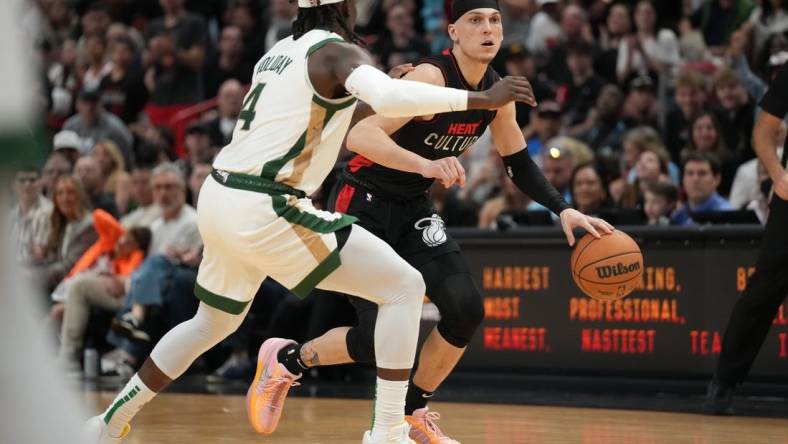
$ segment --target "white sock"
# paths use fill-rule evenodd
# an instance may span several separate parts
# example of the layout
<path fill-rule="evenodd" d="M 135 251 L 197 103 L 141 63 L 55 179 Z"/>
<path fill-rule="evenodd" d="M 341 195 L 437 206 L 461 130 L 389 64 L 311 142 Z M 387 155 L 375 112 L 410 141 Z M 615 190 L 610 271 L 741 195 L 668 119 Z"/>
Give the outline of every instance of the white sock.
<path fill-rule="evenodd" d="M 371 432 L 373 439 L 385 439 L 390 429 L 395 426 L 401 425 L 404 421 L 404 413 L 405 403 L 408 386 L 408 381 L 395 381 L 385 380 L 377 377 L 376 395 L 373 424 Z"/>
<path fill-rule="evenodd" d="M 122 432 L 125 424 L 129 423 L 136 414 L 144 405 L 155 397 L 157 393 L 150 390 L 141 380 L 136 373 L 102 415 L 103 420 L 107 424 L 110 437 L 118 437 Z"/>

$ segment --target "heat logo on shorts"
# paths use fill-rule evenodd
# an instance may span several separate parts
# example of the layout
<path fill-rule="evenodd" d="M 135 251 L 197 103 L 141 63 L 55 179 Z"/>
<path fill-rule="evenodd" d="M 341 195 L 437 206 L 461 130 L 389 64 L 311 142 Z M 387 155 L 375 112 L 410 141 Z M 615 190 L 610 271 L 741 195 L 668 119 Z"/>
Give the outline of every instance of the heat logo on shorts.
<path fill-rule="evenodd" d="M 446 243 L 447 237 L 445 230 L 445 222 L 436 214 L 434 214 L 430 217 L 426 217 L 419 220 L 414 224 L 414 228 L 422 231 L 422 239 L 427 246 L 433 247 Z"/>
<path fill-rule="evenodd" d="M 627 265 L 620 263 L 615 265 L 611 265 L 599 267 L 595 267 L 599 278 L 607 278 L 611 277 L 618 276 L 636 271 L 640 268 L 639 262 L 637 262 Z"/>

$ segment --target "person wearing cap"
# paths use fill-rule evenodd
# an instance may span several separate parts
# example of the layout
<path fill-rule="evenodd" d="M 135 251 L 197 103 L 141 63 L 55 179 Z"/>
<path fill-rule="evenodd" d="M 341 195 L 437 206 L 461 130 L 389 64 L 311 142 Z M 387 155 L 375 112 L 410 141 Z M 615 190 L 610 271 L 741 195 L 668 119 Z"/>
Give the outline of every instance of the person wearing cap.
<path fill-rule="evenodd" d="M 553 100 L 546 100 L 539 103 L 533 115 L 530 124 L 523 131 L 524 136 L 527 141 L 527 146 L 528 152 L 532 159 L 541 167 L 542 154 L 545 149 L 547 141 L 558 135 L 561 127 L 562 108 L 558 103 Z"/>
<path fill-rule="evenodd" d="M 130 422 L 143 406 L 188 369 L 196 358 L 231 334 L 241 324 L 262 281 L 269 275 L 302 298 L 315 288 L 357 295 L 375 302 L 380 308 L 373 340 L 378 369 L 374 422 L 362 439 L 363 444 L 412 444 L 403 409 L 416 349 L 425 286 L 422 276 L 387 244 L 360 226 L 352 226 L 357 219 L 337 212 L 317 211 L 307 197 L 316 191 L 333 167 L 352 120 L 371 112 L 362 110 L 354 117 L 359 99 L 374 111 L 393 118 L 460 111 L 497 109 L 516 100 L 530 100 L 530 88 L 525 78 L 506 78 L 482 91 L 440 87 L 420 82 L 393 79 L 372 66 L 372 57 L 356 44 L 360 40 L 354 33 L 356 0 L 298 0 L 298 17 L 293 24 L 293 35 L 276 43 L 256 64 L 250 89 L 245 98 L 229 145 L 225 146 L 213 162 L 213 170 L 202 186 L 197 214 L 201 237 L 205 246 L 194 293 L 201 302 L 195 316 L 164 335 L 140 369 L 101 415 L 91 418 L 86 425 L 90 443 L 116 444 L 130 432 Z M 254 430 L 264 436 L 273 433 L 278 425 L 288 390 L 303 374 L 301 363 L 323 359 L 315 355 L 299 352 L 295 341 L 271 337 L 260 348 L 257 373 L 248 392 L 247 415 Z M 431 168 L 427 175 L 452 180 L 441 168 Z M 154 193 L 172 191 L 172 184 L 154 184 Z M 482 50 L 494 55 L 494 48 L 486 47 Z"/>
<path fill-rule="evenodd" d="M 509 76 L 522 76 L 528 78 L 531 84 L 534 95 L 537 102 L 541 102 L 555 95 L 555 87 L 543 74 L 537 72 L 536 61 L 524 44 L 515 42 L 503 48 L 506 72 Z M 530 117 L 531 107 L 524 103 L 517 102 L 516 105 L 518 125 L 524 127 L 530 123 Z"/>
<path fill-rule="evenodd" d="M 404 410 L 411 428 L 410 438 L 421 444 L 433 443 L 454 444 L 458 442 L 444 434 L 435 422 L 436 414 L 426 405 L 464 353 L 484 316 L 483 299 L 474 282 L 457 243 L 445 230 L 445 224 L 430 200 L 428 191 L 436 180 L 447 189 L 455 184 L 465 186 L 465 172 L 458 158 L 489 130 L 496 148 L 515 186 L 560 216 L 569 241 L 573 242 L 571 228 L 581 225 L 597 235 L 608 232 L 610 226 L 600 219 L 590 218 L 569 207 L 564 198 L 548 181 L 531 158 L 521 129 L 516 120 L 514 103 L 497 109 L 431 113 L 416 117 L 371 116 L 355 125 L 348 134 L 347 147 L 356 154 L 344 169 L 329 198 L 328 208 L 359 218 L 358 224 L 381 237 L 401 256 L 419 271 L 426 284 L 426 293 L 441 313 L 441 321 L 430 333 L 419 355 L 419 363 L 408 390 Z M 404 80 L 475 91 L 502 81 L 490 64 L 502 45 L 503 29 L 498 0 L 454 0 L 448 30 L 454 46 L 439 54 L 416 62 L 414 70 L 405 75 Z M 358 319 L 357 326 L 337 328 L 296 348 L 302 359 L 303 368 L 351 362 L 380 362 L 381 357 L 373 345 L 383 311 L 373 303 L 351 296 Z M 532 108 L 537 102 L 530 93 L 526 101 Z"/>
<path fill-rule="evenodd" d="M 656 95 L 656 88 L 652 79 L 648 76 L 639 76 L 632 79 L 629 85 L 629 91 L 625 99 L 622 112 L 622 119 L 628 129 L 634 128 L 638 126 L 649 126 L 653 128 L 658 128 L 657 104 Z"/>
<path fill-rule="evenodd" d="M 98 90 L 84 89 L 79 94 L 76 107 L 78 113 L 66 120 L 63 126 L 63 130 L 72 131 L 82 139 L 83 146 L 91 148 L 96 142 L 106 139 L 112 140 L 122 151 L 127 165 L 132 162 L 132 148 L 133 140 L 131 134 L 123 122 L 116 116 L 104 110 L 100 103 L 100 94 Z M 82 150 L 83 154 L 87 150 Z"/>
<path fill-rule="evenodd" d="M 53 151 L 61 152 L 73 165 L 81 155 L 85 154 L 85 146 L 82 140 L 76 132 L 68 130 L 64 130 L 55 134 L 53 141 Z"/>

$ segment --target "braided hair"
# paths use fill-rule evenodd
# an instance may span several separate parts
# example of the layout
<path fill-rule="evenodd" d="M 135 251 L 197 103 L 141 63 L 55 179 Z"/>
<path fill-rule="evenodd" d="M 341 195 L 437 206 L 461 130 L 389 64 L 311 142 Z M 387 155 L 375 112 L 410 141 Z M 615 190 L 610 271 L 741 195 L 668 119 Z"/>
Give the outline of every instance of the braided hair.
<path fill-rule="evenodd" d="M 363 43 L 361 37 L 352 30 L 347 22 L 346 18 L 340 9 L 341 3 L 333 3 L 311 8 L 299 8 L 297 17 L 292 26 L 292 34 L 295 41 L 308 32 L 314 29 L 334 30 L 339 27 L 346 33 L 351 43 L 358 44 Z"/>

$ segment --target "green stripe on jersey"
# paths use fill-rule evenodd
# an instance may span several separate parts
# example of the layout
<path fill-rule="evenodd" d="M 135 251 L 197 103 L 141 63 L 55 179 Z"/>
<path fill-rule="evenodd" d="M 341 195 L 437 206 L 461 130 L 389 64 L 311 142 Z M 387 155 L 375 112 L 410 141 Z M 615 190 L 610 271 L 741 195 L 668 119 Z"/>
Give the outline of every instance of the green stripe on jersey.
<path fill-rule="evenodd" d="M 212 307 L 224 312 L 235 315 L 241 314 L 249 303 L 249 301 L 245 302 L 240 302 L 214 293 L 195 283 L 195 296 L 201 301 Z"/>
<path fill-rule="evenodd" d="M 340 218 L 333 220 L 327 220 L 313 214 L 302 211 L 294 206 L 288 205 L 286 197 L 279 195 L 271 195 L 272 202 L 272 206 L 277 215 L 283 218 L 290 223 L 302 226 L 312 231 L 325 234 L 335 232 L 344 227 L 351 225 L 357 221 L 356 217 L 342 214 Z"/>
<path fill-rule="evenodd" d="M 345 42 L 342 38 L 332 37 L 321 41 L 311 46 L 306 53 L 306 57 L 310 56 L 315 52 L 323 47 L 327 44 L 334 42 L 344 43 Z"/>
<path fill-rule="evenodd" d="M 339 254 L 339 248 L 337 248 L 328 256 L 299 283 L 295 287 L 291 289 L 291 292 L 301 299 L 305 298 L 318 284 L 341 265 L 341 262 Z"/>

